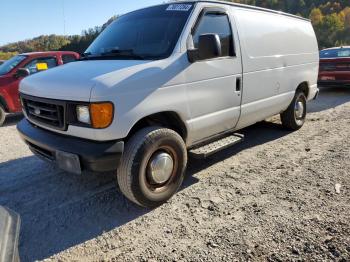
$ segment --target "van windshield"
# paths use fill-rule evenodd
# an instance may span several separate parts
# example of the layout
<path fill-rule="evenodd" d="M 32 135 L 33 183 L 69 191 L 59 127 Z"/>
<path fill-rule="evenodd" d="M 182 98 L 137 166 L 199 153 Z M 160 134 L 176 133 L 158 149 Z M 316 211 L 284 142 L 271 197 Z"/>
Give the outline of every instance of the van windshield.
<path fill-rule="evenodd" d="M 25 59 L 26 59 L 26 56 L 21 55 L 17 55 L 6 61 L 2 64 L 0 66 L 0 76 L 4 75 L 8 73 L 14 68 L 18 65 Z"/>
<path fill-rule="evenodd" d="M 150 60 L 163 59 L 169 57 L 173 51 L 191 12 L 193 7 L 192 3 L 184 4 L 170 4 L 157 6 L 135 11 L 120 17 L 104 30 L 96 39 L 85 52 L 85 59 L 121 59 Z"/>

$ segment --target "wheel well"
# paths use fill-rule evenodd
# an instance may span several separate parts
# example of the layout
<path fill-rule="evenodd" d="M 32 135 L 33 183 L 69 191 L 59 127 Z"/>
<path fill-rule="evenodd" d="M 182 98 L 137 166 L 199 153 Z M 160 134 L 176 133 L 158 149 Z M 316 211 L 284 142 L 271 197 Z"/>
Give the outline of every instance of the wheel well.
<path fill-rule="evenodd" d="M 304 82 L 300 84 L 299 85 L 296 91 L 302 91 L 305 95 L 307 98 L 309 94 L 309 86 L 307 82 Z"/>
<path fill-rule="evenodd" d="M 1 105 L 8 114 L 9 110 L 5 99 L 1 96 L 0 97 L 0 107 Z"/>
<path fill-rule="evenodd" d="M 129 133 L 127 137 L 127 140 L 140 129 L 151 126 L 159 126 L 171 129 L 175 131 L 182 137 L 184 141 L 186 141 L 187 135 L 187 129 L 184 123 L 177 113 L 173 112 L 163 112 L 159 113 L 153 114 L 143 118 L 136 123 L 132 128 Z"/>

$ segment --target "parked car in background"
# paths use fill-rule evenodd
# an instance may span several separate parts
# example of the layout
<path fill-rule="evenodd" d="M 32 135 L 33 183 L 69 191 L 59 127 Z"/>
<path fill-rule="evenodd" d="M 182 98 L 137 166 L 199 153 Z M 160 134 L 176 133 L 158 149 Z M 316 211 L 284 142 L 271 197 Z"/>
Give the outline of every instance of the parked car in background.
<path fill-rule="evenodd" d="M 0 67 L 0 127 L 4 122 L 7 113 L 17 113 L 22 111 L 18 93 L 19 83 L 24 77 L 35 73 L 74 61 L 75 61 L 81 57 L 78 53 L 66 51 L 57 51 L 53 52 L 41 52 L 20 54 L 4 62 Z"/>
<path fill-rule="evenodd" d="M 333 87 L 342 86 L 346 86 L 350 87 L 350 46 L 345 46 L 343 47 L 337 47 L 326 49 L 320 51 L 320 62 L 318 82 L 318 86 L 335 86 Z"/>
<path fill-rule="evenodd" d="M 6 61 L 4 60 L 0 60 L 0 65 L 4 63 Z"/>

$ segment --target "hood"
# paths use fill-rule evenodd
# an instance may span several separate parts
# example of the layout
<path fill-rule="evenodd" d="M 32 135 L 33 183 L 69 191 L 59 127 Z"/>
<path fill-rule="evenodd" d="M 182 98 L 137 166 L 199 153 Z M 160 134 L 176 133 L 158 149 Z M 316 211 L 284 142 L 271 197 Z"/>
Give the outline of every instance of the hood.
<path fill-rule="evenodd" d="M 150 61 L 131 64 L 129 64 L 125 60 L 118 70 L 104 73 L 96 76 L 94 79 L 95 85 L 91 92 L 91 101 L 100 101 L 104 100 L 107 101 L 117 93 L 123 95 L 120 97 L 137 96 L 142 97 L 142 94 L 147 95 L 160 88 L 183 84 L 185 83 L 185 77 L 184 70 L 188 62 L 187 54 L 178 54 L 163 60 Z"/>
<path fill-rule="evenodd" d="M 155 63 L 148 61 L 120 60 L 88 60 L 86 61 L 82 61 L 74 62 L 32 75 L 22 80 L 20 86 L 20 92 L 29 95 L 48 98 L 75 101 L 89 101 L 91 96 L 92 89 L 99 83 L 110 76 L 130 74 L 143 68 L 149 63 Z"/>

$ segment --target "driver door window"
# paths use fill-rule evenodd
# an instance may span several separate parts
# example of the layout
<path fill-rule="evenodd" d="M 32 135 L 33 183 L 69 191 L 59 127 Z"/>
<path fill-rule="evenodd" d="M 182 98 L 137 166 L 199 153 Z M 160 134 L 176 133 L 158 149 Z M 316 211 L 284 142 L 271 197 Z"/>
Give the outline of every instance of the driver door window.
<path fill-rule="evenodd" d="M 31 61 L 23 68 L 25 68 L 29 69 L 30 73 L 30 74 L 34 74 L 38 72 L 37 65 L 37 64 L 42 63 L 43 63 L 47 64 L 47 68 L 49 69 L 57 66 L 57 63 L 56 58 L 52 57 L 48 58 L 38 58 Z"/>
<path fill-rule="evenodd" d="M 195 48 L 198 48 L 198 44 L 199 36 L 205 34 L 215 34 L 219 35 L 221 43 L 222 49 L 222 56 L 225 57 L 234 55 L 233 46 L 233 37 L 231 28 L 228 16 L 224 13 L 216 12 L 211 12 L 209 11 L 204 14 L 198 24 L 196 28 L 195 32 L 193 36 L 193 43 Z"/>

